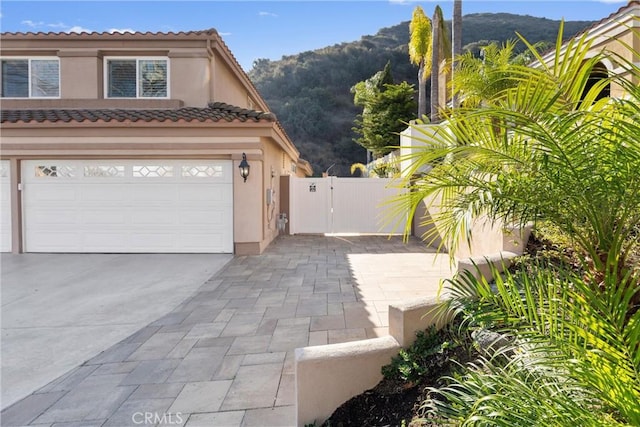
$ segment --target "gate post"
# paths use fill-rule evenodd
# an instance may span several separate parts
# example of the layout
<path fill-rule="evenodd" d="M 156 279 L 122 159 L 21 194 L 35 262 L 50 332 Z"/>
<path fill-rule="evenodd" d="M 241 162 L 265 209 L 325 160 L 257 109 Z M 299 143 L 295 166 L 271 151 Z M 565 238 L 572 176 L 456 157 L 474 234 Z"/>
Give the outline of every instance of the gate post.
<path fill-rule="evenodd" d="M 283 234 L 287 235 L 290 234 L 291 213 L 290 202 L 291 182 L 291 177 L 288 175 L 284 175 L 280 177 L 280 185 L 279 189 L 280 199 L 280 214 L 284 213 L 289 220 L 285 225 L 285 230 L 284 228 Z"/>

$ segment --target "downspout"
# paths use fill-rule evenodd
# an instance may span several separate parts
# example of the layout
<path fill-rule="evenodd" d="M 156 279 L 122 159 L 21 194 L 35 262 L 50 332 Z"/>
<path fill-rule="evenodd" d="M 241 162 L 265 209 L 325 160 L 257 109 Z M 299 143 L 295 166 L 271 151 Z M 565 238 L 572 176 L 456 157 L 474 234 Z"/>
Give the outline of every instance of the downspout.
<path fill-rule="evenodd" d="M 214 76 L 215 68 L 214 64 L 215 60 L 215 56 L 214 51 L 212 47 L 211 39 L 207 37 L 206 49 L 209 56 L 209 70 L 210 74 L 209 79 L 209 102 L 214 102 L 214 98 L 215 92 L 214 88 L 215 74 Z"/>

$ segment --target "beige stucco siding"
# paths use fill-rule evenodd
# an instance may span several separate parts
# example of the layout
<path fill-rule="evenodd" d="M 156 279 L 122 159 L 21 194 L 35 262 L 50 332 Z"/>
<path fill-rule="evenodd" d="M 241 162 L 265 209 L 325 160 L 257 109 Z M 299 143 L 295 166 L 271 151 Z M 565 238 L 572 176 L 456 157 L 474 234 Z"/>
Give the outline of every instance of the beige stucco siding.
<path fill-rule="evenodd" d="M 102 83 L 103 77 L 102 62 L 95 50 L 91 51 L 68 51 L 60 51 L 58 55 L 60 62 L 60 94 L 61 98 L 74 99 L 91 99 L 102 98 Z"/>
<path fill-rule="evenodd" d="M 211 83 L 211 75 L 209 65 L 209 61 L 206 55 L 206 51 L 203 51 L 195 57 L 176 54 L 170 54 L 170 86 L 171 98 L 182 100 L 186 106 L 205 107 L 211 99 L 210 87 Z"/>
<path fill-rule="evenodd" d="M 213 86 L 213 101 L 219 101 L 245 108 L 255 108 L 252 106 L 248 105 L 248 93 L 241 83 L 234 78 L 231 69 L 216 55 L 215 60 Z"/>

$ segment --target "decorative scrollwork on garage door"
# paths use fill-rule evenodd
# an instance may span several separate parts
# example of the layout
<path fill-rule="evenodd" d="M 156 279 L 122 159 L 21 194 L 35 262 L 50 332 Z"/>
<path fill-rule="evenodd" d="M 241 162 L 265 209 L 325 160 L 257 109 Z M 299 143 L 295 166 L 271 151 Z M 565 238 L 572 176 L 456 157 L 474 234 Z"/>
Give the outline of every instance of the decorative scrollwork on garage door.
<path fill-rule="evenodd" d="M 165 165 L 133 165 L 133 178 L 155 178 L 174 177 L 174 167 Z"/>
<path fill-rule="evenodd" d="M 222 166 L 200 165 L 193 166 L 182 166 L 182 177 L 192 178 L 202 178 L 223 177 L 223 170 Z"/>
<path fill-rule="evenodd" d="M 98 165 L 94 166 L 84 166 L 84 177 L 96 177 L 106 178 L 125 177 L 125 167 L 116 165 Z"/>
<path fill-rule="evenodd" d="M 48 166 L 35 166 L 35 176 L 39 178 L 76 178 L 76 167 L 68 165 L 50 165 Z"/>

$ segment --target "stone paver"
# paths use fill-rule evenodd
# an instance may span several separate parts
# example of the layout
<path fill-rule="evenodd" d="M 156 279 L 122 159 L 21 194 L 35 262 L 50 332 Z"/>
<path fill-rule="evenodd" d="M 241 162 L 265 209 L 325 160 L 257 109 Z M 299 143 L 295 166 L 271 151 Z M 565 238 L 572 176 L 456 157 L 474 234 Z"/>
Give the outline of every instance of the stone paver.
<path fill-rule="evenodd" d="M 2 412 L 2 426 L 115 426 L 142 425 L 195 427 L 202 426 L 295 426 L 295 393 L 294 348 L 350 341 L 382 336 L 387 333 L 388 304 L 405 297 L 434 296 L 441 280 L 451 275 L 448 257 L 435 255 L 415 239 L 406 244 L 399 237 L 369 236 L 354 237 L 280 236 L 262 255 L 237 257 L 201 286 L 195 294 L 144 328 Z"/>

